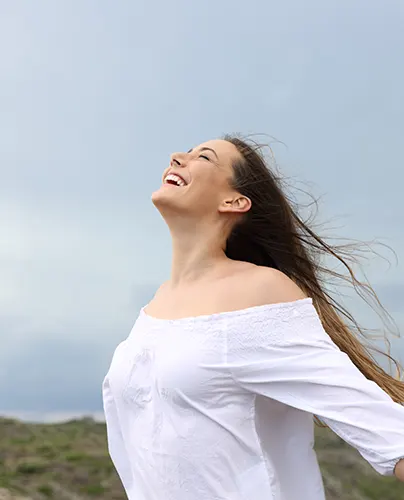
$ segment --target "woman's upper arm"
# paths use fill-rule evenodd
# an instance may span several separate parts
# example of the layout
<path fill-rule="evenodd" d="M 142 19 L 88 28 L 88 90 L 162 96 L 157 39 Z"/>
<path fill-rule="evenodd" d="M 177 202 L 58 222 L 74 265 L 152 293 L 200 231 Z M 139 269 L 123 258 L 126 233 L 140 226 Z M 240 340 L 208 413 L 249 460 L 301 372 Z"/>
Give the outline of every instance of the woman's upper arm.
<path fill-rule="evenodd" d="M 392 475 L 396 464 L 404 455 L 404 407 L 396 403 L 374 382 L 368 380 L 333 342 L 324 330 L 310 298 L 293 302 L 261 308 L 257 314 L 242 331 L 229 332 L 228 351 L 229 368 L 236 382 L 245 389 L 277 400 L 283 403 L 318 416 L 348 443 L 355 447 L 368 462 L 381 474 Z"/>
<path fill-rule="evenodd" d="M 129 457 L 127 453 L 125 442 L 123 438 L 119 416 L 117 406 L 113 394 L 110 383 L 109 375 L 107 374 L 104 379 L 102 385 L 102 391 L 104 412 L 106 421 L 108 448 L 110 456 L 126 491 L 129 492 L 133 485 L 133 479 Z"/>

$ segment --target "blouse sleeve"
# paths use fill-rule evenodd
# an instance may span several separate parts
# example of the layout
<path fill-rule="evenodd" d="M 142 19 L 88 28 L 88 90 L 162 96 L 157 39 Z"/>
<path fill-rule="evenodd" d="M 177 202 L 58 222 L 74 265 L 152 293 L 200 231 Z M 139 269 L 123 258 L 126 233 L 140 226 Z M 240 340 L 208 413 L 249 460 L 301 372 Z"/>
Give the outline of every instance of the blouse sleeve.
<path fill-rule="evenodd" d="M 116 405 L 110 386 L 108 374 L 107 373 L 102 385 L 102 391 L 104 411 L 106 421 L 108 448 L 110 456 L 118 473 L 124 488 L 126 492 L 129 492 L 133 486 L 133 478 L 129 460 L 127 453 L 120 426 L 118 414 Z"/>
<path fill-rule="evenodd" d="M 260 306 L 241 330 L 228 332 L 227 362 L 235 382 L 244 389 L 276 400 L 319 417 L 337 434 L 349 444 L 357 449 L 364 459 L 381 475 L 393 475 L 395 465 L 404 455 L 404 406 L 395 402 L 374 382 L 367 379 L 331 339 L 325 331 L 310 298 L 277 306 L 283 307 Z"/>

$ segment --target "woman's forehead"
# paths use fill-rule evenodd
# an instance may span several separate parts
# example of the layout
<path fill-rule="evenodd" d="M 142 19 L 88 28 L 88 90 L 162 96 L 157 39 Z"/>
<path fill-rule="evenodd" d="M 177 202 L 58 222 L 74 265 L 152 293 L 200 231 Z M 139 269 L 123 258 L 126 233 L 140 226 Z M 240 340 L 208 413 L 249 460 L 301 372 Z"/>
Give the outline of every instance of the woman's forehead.
<path fill-rule="evenodd" d="M 225 140 L 221 139 L 213 139 L 200 144 L 194 147 L 193 150 L 199 150 L 203 148 L 208 148 L 213 150 L 216 154 L 219 160 L 225 161 L 226 160 L 232 161 L 233 159 L 237 158 L 239 154 L 237 148 L 231 143 Z"/>

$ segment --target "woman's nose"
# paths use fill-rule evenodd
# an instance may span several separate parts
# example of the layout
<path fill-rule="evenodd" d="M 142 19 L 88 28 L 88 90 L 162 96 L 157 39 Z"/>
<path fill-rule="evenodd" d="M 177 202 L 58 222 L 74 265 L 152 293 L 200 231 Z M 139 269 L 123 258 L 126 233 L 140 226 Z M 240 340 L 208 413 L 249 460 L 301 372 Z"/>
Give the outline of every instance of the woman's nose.
<path fill-rule="evenodd" d="M 179 167 L 184 166 L 185 162 L 184 161 L 183 154 L 181 153 L 175 153 L 171 155 L 171 162 L 170 160 L 171 165 Z"/>

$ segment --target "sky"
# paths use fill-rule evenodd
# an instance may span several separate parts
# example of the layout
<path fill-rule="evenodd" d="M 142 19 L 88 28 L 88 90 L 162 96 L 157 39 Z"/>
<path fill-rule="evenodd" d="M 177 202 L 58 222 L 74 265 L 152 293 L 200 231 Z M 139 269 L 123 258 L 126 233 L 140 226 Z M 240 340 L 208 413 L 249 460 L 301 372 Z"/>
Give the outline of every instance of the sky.
<path fill-rule="evenodd" d="M 66 412 L 100 412 L 101 404 L 100 387 L 116 345 L 128 335 L 141 306 L 148 302 L 161 282 L 169 277 L 171 256 L 170 237 L 163 221 L 149 199 L 158 186 L 171 152 L 185 150 L 226 133 L 257 134 L 260 141 L 274 137 L 273 149 L 281 173 L 320 199 L 318 221 L 330 224 L 325 235 L 369 241 L 376 239 L 393 248 L 397 256 L 382 247 L 374 247 L 392 262 L 390 267 L 382 258 L 367 261 L 363 269 L 400 328 L 404 328 L 404 259 L 402 146 L 404 106 L 404 8 L 401 0 L 314 1 L 228 0 L 200 2 L 174 1 L 38 0 L 34 2 L 0 0 L 0 311 L 0 413 L 59 414 Z M 354 311 L 370 327 L 380 326 L 370 312 L 354 301 Z M 404 362 L 403 340 L 393 339 L 392 354 Z"/>

